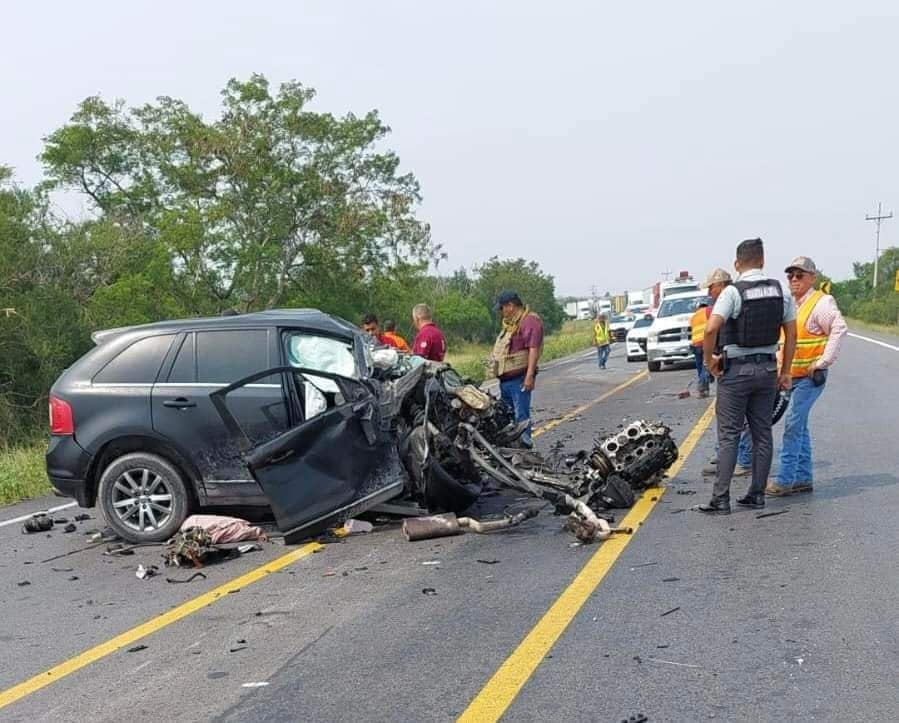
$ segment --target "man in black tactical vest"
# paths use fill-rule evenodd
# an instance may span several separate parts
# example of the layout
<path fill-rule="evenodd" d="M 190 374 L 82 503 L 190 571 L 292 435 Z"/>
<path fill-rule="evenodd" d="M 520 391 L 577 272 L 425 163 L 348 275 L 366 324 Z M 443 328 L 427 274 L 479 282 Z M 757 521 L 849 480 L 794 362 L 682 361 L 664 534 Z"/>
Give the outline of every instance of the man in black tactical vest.
<path fill-rule="evenodd" d="M 716 407 L 719 446 L 718 471 L 711 501 L 697 509 L 709 514 L 728 514 L 730 510 L 730 486 L 736 462 L 739 440 L 744 420 L 748 420 L 753 444 L 752 481 L 746 494 L 737 500 L 737 504 L 752 508 L 762 508 L 765 501 L 764 491 L 770 470 L 773 453 L 772 428 L 772 411 L 778 388 L 789 389 L 791 384 L 789 372 L 796 346 L 796 309 L 792 297 L 784 293 L 779 282 L 763 274 L 764 250 L 762 239 L 750 239 L 738 244 L 735 265 L 738 275 L 734 284 L 724 289 L 716 301 L 707 324 L 703 346 L 704 365 L 718 380 Z M 776 354 L 781 331 L 784 337 L 783 366 L 779 374 Z"/>

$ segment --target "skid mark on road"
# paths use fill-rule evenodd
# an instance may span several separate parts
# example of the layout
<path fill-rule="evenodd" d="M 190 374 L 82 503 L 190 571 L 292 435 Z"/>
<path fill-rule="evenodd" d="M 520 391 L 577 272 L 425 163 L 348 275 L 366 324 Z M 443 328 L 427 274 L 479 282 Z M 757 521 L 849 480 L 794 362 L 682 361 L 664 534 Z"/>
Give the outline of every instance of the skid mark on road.
<path fill-rule="evenodd" d="M 0 709 L 5 707 L 131 644 L 180 620 L 228 595 L 241 589 L 323 548 L 319 543 L 309 543 L 247 573 L 213 589 L 117 636 L 57 665 L 52 668 L 0 693 Z"/>
<path fill-rule="evenodd" d="M 599 550 L 591 557 L 574 579 L 501 666 L 458 719 L 461 723 L 470 723 L 499 720 L 522 688 L 608 572 L 635 534 L 633 535 L 616 535 L 601 543 Z M 670 479 L 677 475 L 714 417 L 714 402 L 707 409 L 681 445 L 679 458 L 668 472 Z M 664 488 L 647 489 L 619 525 L 637 528 L 647 518 L 664 492 Z"/>

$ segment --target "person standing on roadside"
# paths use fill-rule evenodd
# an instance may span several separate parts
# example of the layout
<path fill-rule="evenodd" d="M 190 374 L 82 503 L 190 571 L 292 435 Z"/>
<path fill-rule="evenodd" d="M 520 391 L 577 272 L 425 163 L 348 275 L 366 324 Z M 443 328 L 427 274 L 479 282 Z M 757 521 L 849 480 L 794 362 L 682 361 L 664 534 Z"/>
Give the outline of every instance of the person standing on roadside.
<path fill-rule="evenodd" d="M 704 367 L 702 348 L 707 320 L 710 313 L 710 307 L 708 299 L 701 299 L 690 321 L 691 344 L 694 352 L 694 358 L 697 374 L 697 385 L 699 398 L 708 398 L 711 376 Z"/>
<path fill-rule="evenodd" d="M 445 358 L 447 347 L 446 341 L 442 332 L 433 321 L 431 308 L 427 304 L 421 303 L 414 306 L 412 313 L 412 321 L 417 334 L 413 343 L 413 354 L 420 356 L 431 361 L 442 362 Z"/>
<path fill-rule="evenodd" d="M 598 313 L 594 325 L 594 345 L 597 349 L 598 365 L 600 369 L 607 369 L 606 365 L 610 352 L 610 331 L 607 316 L 603 313 Z"/>
<path fill-rule="evenodd" d="M 490 359 L 490 373 L 499 379 L 502 399 L 513 407 L 516 422 L 530 421 L 531 394 L 535 386 L 539 360 L 543 346 L 544 329 L 542 320 L 523 303 L 517 292 L 504 289 L 497 297 L 496 308 L 502 315 L 502 328 L 497 338 Z M 532 430 L 530 423 L 520 439 L 522 445 L 529 448 L 533 447 Z"/>
<path fill-rule="evenodd" d="M 808 422 L 811 408 L 823 392 L 829 369 L 836 360 L 848 327 L 833 297 L 815 288 L 818 270 L 810 257 L 801 256 L 794 259 L 785 270 L 792 296 L 797 307 L 797 338 L 795 355 L 788 370 L 791 378 L 792 391 L 785 418 L 785 426 L 777 482 L 769 482 L 765 492 L 771 496 L 781 496 L 813 490 L 812 453 Z"/>
<path fill-rule="evenodd" d="M 740 434 L 747 419 L 753 444 L 752 461 L 752 481 L 746 494 L 737 500 L 737 504 L 753 508 L 764 507 L 766 486 L 773 456 L 772 411 L 778 388 L 787 389 L 792 384 L 789 371 L 778 372 L 776 353 L 781 331 L 784 335 L 783 360 L 785 370 L 791 367 L 796 346 L 796 310 L 792 297 L 783 293 L 780 283 L 764 274 L 764 247 L 761 238 L 745 240 L 738 245 L 735 263 L 738 276 L 734 284 L 723 289 L 715 303 L 708 321 L 704 341 L 704 364 L 718 381 L 716 408 L 719 446 L 718 471 L 711 500 L 697 509 L 706 514 L 729 514 L 731 481 L 736 463 Z"/>

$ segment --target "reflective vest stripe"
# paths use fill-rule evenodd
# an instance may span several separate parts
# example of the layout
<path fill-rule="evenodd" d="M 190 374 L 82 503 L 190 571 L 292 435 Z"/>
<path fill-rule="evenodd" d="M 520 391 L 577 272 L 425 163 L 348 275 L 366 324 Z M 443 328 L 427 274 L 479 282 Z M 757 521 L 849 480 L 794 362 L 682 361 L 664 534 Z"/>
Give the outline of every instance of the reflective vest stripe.
<path fill-rule="evenodd" d="M 594 325 L 595 343 L 599 345 L 604 345 L 609 343 L 609 332 L 608 327 L 602 324 L 597 323 Z"/>
<path fill-rule="evenodd" d="M 808 367 L 823 355 L 828 339 L 827 334 L 814 334 L 808 331 L 807 324 L 811 314 L 817 303 L 826 295 L 820 291 L 814 291 L 799 309 L 797 317 L 797 341 L 796 350 L 790 372 L 793 378 L 808 376 Z"/>

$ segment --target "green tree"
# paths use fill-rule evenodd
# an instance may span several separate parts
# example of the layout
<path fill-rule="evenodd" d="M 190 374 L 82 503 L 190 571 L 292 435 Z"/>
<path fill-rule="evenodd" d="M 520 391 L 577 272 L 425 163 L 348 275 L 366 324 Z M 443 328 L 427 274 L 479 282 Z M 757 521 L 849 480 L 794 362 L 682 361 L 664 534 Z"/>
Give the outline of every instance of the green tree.
<path fill-rule="evenodd" d="M 196 314 L 235 306 L 249 311 L 278 305 L 312 287 L 333 288 L 368 280 L 382 268 L 402 261 L 438 258 L 441 251 L 431 241 L 429 227 L 414 216 L 420 197 L 417 179 L 399 171 L 399 159 L 393 152 L 378 150 L 389 131 L 374 110 L 361 117 L 350 114 L 340 118 L 308 109 L 315 92 L 295 82 L 285 83 L 273 94 L 265 77 L 256 74 L 246 81 L 231 80 L 222 92 L 222 114 L 209 123 L 180 100 L 166 97 L 130 111 L 120 100 L 110 105 L 97 96 L 83 101 L 69 123 L 48 136 L 42 156 L 49 188 L 74 188 L 86 194 L 103 216 L 141 225 L 149 238 L 159 241 L 170 257 L 180 296 Z"/>
<path fill-rule="evenodd" d="M 565 318 L 564 311 L 555 298 L 554 277 L 543 272 L 537 263 L 522 258 L 503 260 L 493 257 L 476 268 L 478 279 L 476 287 L 478 296 L 486 307 L 492 309 L 500 290 L 509 289 L 517 291 L 523 300 L 531 309 L 542 317 L 546 331 L 551 332 L 560 328 Z"/>

